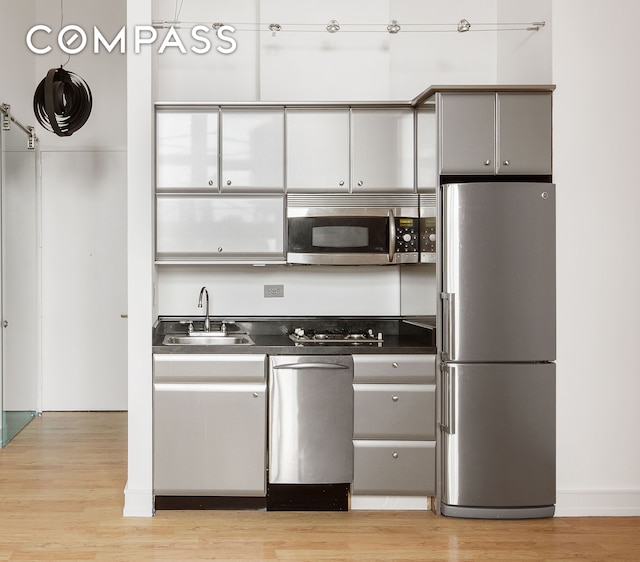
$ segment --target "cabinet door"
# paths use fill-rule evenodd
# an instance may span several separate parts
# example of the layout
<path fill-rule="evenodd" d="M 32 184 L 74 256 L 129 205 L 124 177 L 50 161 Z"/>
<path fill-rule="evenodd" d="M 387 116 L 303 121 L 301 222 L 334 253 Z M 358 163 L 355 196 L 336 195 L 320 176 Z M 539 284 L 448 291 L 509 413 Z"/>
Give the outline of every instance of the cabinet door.
<path fill-rule="evenodd" d="M 223 109 L 221 116 L 222 138 L 221 152 L 222 156 L 221 164 L 222 192 L 284 191 L 284 109 L 273 109 Z"/>
<path fill-rule="evenodd" d="M 156 117 L 156 185 L 158 190 L 195 189 L 218 190 L 218 110 L 177 110 L 158 110 Z"/>
<path fill-rule="evenodd" d="M 352 192 L 414 192 L 414 117 L 412 109 L 398 108 L 373 108 L 371 109 L 353 109 L 351 134 L 352 152 Z"/>
<path fill-rule="evenodd" d="M 497 174 L 552 174 L 552 99 L 550 93 L 543 93 L 506 93 L 497 95 L 498 126 L 497 149 Z"/>
<path fill-rule="evenodd" d="M 284 260 L 284 203 L 282 195 L 245 196 L 228 195 L 170 195 L 158 194 L 156 205 L 156 256 L 158 260 L 225 261 L 251 263 L 278 260 Z"/>
<path fill-rule="evenodd" d="M 435 385 L 389 384 L 354 384 L 354 439 L 435 440 Z"/>
<path fill-rule="evenodd" d="M 439 95 L 440 162 L 440 174 L 482 174 L 493 175 L 495 170 L 495 93 L 445 93 Z"/>
<path fill-rule="evenodd" d="M 154 384 L 154 493 L 160 495 L 197 495 L 264 496 L 266 492 L 266 383 L 256 384 L 163 384 Z"/>
<path fill-rule="evenodd" d="M 336 192 L 347 192 L 349 188 L 349 109 L 321 109 L 295 109 L 287 110 L 286 121 L 286 145 L 287 192 L 319 191 Z"/>
<path fill-rule="evenodd" d="M 435 108 L 431 107 L 419 108 L 416 114 L 417 140 L 417 186 L 419 193 L 424 191 L 431 192 L 438 184 L 438 176 L 436 164 L 437 142 L 437 126 Z"/>
<path fill-rule="evenodd" d="M 445 504 L 462 507 L 498 508 L 546 506 L 555 504 L 556 442 L 556 389 L 554 364 L 487 363 L 450 365 L 444 372 L 442 388 L 442 452 L 444 465 L 442 499 Z"/>
<path fill-rule="evenodd" d="M 435 474 L 436 464 L 435 457 L 436 441 L 392 441 L 354 440 L 354 477 L 352 488 L 353 494 L 370 495 L 407 495 L 412 496 L 435 495 Z"/>

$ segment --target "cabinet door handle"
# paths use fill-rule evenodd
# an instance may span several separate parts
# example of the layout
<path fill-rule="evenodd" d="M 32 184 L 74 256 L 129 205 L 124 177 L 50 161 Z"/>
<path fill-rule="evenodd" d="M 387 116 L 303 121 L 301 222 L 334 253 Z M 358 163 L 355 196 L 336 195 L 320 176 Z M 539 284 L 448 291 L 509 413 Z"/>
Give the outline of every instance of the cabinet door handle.
<path fill-rule="evenodd" d="M 491 161 L 489 160 L 485 160 L 484 163 L 485 166 L 487 166 L 491 165 Z"/>
<path fill-rule="evenodd" d="M 229 186 L 232 185 L 232 181 L 231 180 L 227 180 L 226 184 Z"/>
<path fill-rule="evenodd" d="M 339 186 L 344 186 L 344 182 L 345 183 L 342 179 L 340 182 L 339 180 Z"/>
<path fill-rule="evenodd" d="M 357 185 L 359 186 L 363 186 L 363 182 L 364 183 L 361 179 L 360 181 L 358 181 Z"/>
<path fill-rule="evenodd" d="M 214 181 L 213 180 L 209 180 L 208 184 L 210 185 L 208 186 L 212 186 L 214 185 Z"/>
<path fill-rule="evenodd" d="M 394 451 L 392 454 L 392 457 L 395 459 L 399 458 L 399 453 Z"/>
<path fill-rule="evenodd" d="M 392 395 L 392 400 L 393 402 L 397 402 L 399 401 L 399 397 L 394 395 L 393 397 Z"/>
<path fill-rule="evenodd" d="M 510 165 L 510 161 L 509 160 L 505 160 L 503 163 L 504 166 L 508 166 Z"/>
<path fill-rule="evenodd" d="M 256 392 L 253 392 L 253 396 L 254 398 L 258 398 L 259 396 L 260 395 Z"/>
<path fill-rule="evenodd" d="M 349 369 L 349 367 L 345 365 L 332 363 L 321 363 L 311 362 L 309 363 L 295 363 L 275 365 L 272 368 L 273 370 L 284 369 L 300 370 L 311 369 Z"/>

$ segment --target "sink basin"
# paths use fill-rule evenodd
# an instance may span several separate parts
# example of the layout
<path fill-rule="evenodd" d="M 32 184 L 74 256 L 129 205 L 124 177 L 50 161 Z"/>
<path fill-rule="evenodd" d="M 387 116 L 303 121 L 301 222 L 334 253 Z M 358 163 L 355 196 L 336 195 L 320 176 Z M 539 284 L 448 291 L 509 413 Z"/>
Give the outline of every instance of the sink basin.
<path fill-rule="evenodd" d="M 254 345 L 253 339 L 246 335 L 215 335 L 199 335 L 196 337 L 188 335 L 166 335 L 163 341 L 163 345 Z"/>

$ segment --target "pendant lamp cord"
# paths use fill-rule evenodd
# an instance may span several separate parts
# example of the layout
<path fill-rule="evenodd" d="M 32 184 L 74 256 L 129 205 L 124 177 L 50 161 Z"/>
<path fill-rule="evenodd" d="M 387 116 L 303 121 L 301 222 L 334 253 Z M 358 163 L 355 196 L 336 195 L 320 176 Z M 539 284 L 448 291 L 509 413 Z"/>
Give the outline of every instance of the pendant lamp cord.
<path fill-rule="evenodd" d="M 60 0 L 60 15 L 61 13 L 60 22 L 60 29 L 62 30 L 64 26 L 64 13 L 63 0 Z M 70 60 L 72 54 L 68 53 L 67 59 L 65 63 L 60 65 L 63 69 Z"/>

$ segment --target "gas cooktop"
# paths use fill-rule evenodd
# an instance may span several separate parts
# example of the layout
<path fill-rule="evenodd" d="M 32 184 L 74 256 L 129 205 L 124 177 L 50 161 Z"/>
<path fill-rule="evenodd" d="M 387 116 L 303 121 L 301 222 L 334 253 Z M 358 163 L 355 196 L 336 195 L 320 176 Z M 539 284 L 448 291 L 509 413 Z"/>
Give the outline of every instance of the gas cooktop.
<path fill-rule="evenodd" d="M 354 331 L 343 329 L 331 329 L 320 332 L 313 330 L 306 330 L 303 328 L 295 328 L 293 332 L 289 334 L 289 338 L 298 345 L 329 344 L 334 345 L 338 344 L 343 345 L 352 345 L 373 344 L 382 345 L 383 341 L 383 336 L 381 332 L 376 334 L 371 329 L 360 331 Z"/>

